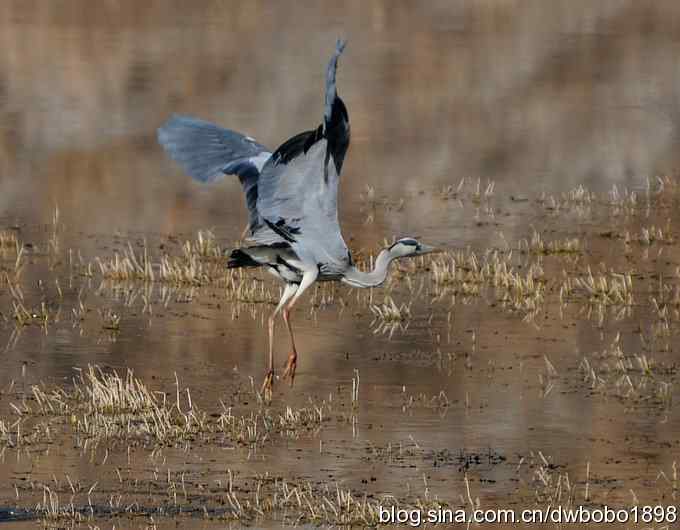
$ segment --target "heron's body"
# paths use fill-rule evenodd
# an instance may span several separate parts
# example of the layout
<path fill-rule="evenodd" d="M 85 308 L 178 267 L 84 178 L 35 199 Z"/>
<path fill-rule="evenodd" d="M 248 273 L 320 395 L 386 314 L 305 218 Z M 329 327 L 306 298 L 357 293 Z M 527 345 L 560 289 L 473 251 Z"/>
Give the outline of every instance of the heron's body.
<path fill-rule="evenodd" d="M 314 266 L 313 262 L 306 263 L 299 258 L 288 242 L 270 244 L 268 245 L 257 245 L 234 250 L 231 254 L 228 264 L 228 268 L 253 267 L 263 267 L 270 273 L 279 279 L 285 282 L 299 285 L 302 280 L 305 269 Z M 316 281 L 336 281 L 341 279 L 342 275 L 319 271 Z"/>
<path fill-rule="evenodd" d="M 289 331 L 292 348 L 284 375 L 294 379 L 297 355 L 289 312 L 303 292 L 316 281 L 342 281 L 355 287 L 370 287 L 379 285 L 385 280 L 390 262 L 397 258 L 425 253 L 431 249 L 412 239 L 402 239 L 379 254 L 374 271 L 362 272 L 355 267 L 349 250 L 342 236 L 338 219 L 337 204 L 339 178 L 350 141 L 349 116 L 344 103 L 337 93 L 335 79 L 338 59 L 344 48 L 344 43 L 339 41 L 327 68 L 325 103 L 323 121 L 317 128 L 293 136 L 273 152 L 249 137 L 194 118 L 174 116 L 158 132 L 159 141 L 172 157 L 179 162 L 192 177 L 203 182 L 214 181 L 226 174 L 237 174 L 242 185 L 249 214 L 247 237 L 254 245 L 233 250 L 227 267 L 263 267 L 285 283 L 285 288 L 279 303 L 269 320 L 269 370 L 262 389 L 270 392 L 273 381 L 273 342 L 274 318 L 281 309 Z"/>

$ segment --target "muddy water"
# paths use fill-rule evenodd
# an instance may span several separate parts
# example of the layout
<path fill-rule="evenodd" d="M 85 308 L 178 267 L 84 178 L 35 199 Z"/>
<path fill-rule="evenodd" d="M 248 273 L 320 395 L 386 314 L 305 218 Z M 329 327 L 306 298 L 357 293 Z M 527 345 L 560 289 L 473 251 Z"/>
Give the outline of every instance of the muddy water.
<path fill-rule="evenodd" d="M 45 503 L 78 511 L 53 523 L 127 527 L 221 528 L 237 524 L 228 495 L 229 476 L 244 506 L 282 497 L 283 482 L 335 500 L 340 490 L 371 503 L 390 495 L 404 506 L 441 501 L 452 507 L 523 508 L 552 505 L 623 506 L 676 503 L 678 446 L 677 378 L 679 186 L 671 172 L 679 161 L 674 128 L 679 8 L 671 2 L 645 7 L 633 2 L 565 3 L 563 8 L 475 2 L 456 8 L 433 4 L 416 12 L 390 4 L 288 7 L 248 2 L 189 9 L 183 2 L 138 8 L 137 4 L 5 3 L 0 8 L 4 51 L 0 73 L 0 230 L 10 241 L 0 252 L 0 416 L 10 432 L 0 437 L 0 508 L 15 510 L 8 528 L 33 528 L 51 514 Z M 262 274 L 235 277 L 216 271 L 194 283 L 108 279 L 99 267 L 131 246 L 139 257 L 145 247 L 156 271 L 163 255 L 181 259 L 183 244 L 209 228 L 220 248 L 233 247 L 246 217 L 238 184 L 230 180 L 204 187 L 185 178 L 155 144 L 154 131 L 172 112 L 190 113 L 247 132 L 269 146 L 316 124 L 320 115 L 323 66 L 337 33 L 350 39 L 340 68 L 339 88 L 350 110 L 353 136 L 342 185 L 341 220 L 346 238 L 359 257 L 375 254 L 386 237 L 414 235 L 445 250 L 445 254 L 396 266 L 384 290 L 362 291 L 326 286 L 310 294 L 294 315 L 300 359 L 295 388 L 277 383 L 272 404 L 262 404 L 256 395 L 265 365 L 266 337 L 263 325 L 280 289 Z M 179 391 L 181 411 L 203 410 L 211 427 L 227 408 L 241 417 L 322 408 L 325 420 L 272 431 L 247 444 L 223 433 L 162 441 L 147 436 L 91 438 L 79 431 L 70 412 L 42 414 L 32 388 L 69 390 L 88 364 L 123 373 L 129 368 L 152 391 L 173 401 Z M 277 510 L 243 510 L 245 523 L 263 527 L 340 522 L 332 509 L 292 502 Z M 495 250 L 506 269 L 476 277 L 467 251 L 480 263 Z M 408 307 L 397 322 L 376 315 L 388 298 Z M 440 280 L 435 271 L 454 262 L 461 277 Z M 288 347 L 280 326 L 276 357 L 282 364 Z M 255 288 L 255 295 L 235 294 L 233 279 Z M 616 287 L 626 273 L 631 281 L 623 293 Z M 215 267 L 215 258 L 197 257 L 202 264 Z"/>

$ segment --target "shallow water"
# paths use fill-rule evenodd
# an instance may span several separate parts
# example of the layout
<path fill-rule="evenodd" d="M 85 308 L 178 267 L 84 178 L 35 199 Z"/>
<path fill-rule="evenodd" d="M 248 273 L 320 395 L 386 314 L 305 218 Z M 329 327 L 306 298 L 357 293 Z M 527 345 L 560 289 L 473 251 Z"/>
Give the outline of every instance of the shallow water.
<path fill-rule="evenodd" d="M 0 7 L 3 45 L 0 74 L 0 232 L 19 241 L 0 248 L 0 417 L 10 429 L 0 440 L 0 506 L 34 509 L 30 521 L 8 523 L 7 528 L 33 528 L 44 515 L 46 490 L 55 493 L 62 509 L 72 503 L 87 526 L 212 528 L 235 524 L 225 491 L 230 471 L 242 502 L 258 502 L 284 483 L 331 497 L 341 490 L 372 501 L 391 495 L 404 505 L 440 500 L 452 506 L 531 507 L 552 504 L 620 505 L 676 503 L 679 426 L 677 409 L 678 251 L 680 185 L 675 177 L 645 179 L 670 173 L 679 161 L 674 123 L 679 11 L 675 3 L 565 3 L 563 8 L 472 2 L 456 8 L 434 3 L 417 11 L 380 3 L 327 7 L 234 3 L 191 9 L 184 4 L 104 4 L 6 3 Z M 342 182 L 341 221 L 347 241 L 360 258 L 377 252 L 385 239 L 412 234 L 446 253 L 397 265 L 384 289 L 360 291 L 326 285 L 309 294 L 293 316 L 300 359 L 294 389 L 278 381 L 271 406 L 257 401 L 267 345 L 264 325 L 280 288 L 261 273 L 227 276 L 213 258 L 198 258 L 213 275 L 195 285 L 107 279 L 98 266 L 131 245 L 139 257 L 145 247 L 155 268 L 164 254 L 179 259 L 185 241 L 196 241 L 198 231 L 211 229 L 220 248 L 233 247 L 246 219 L 238 184 L 231 179 L 207 187 L 187 179 L 155 143 L 155 129 L 173 112 L 193 114 L 248 133 L 271 146 L 319 121 L 323 67 L 337 33 L 350 39 L 339 70 L 339 89 L 349 108 L 353 134 Z M 211 422 L 229 406 L 235 415 L 272 414 L 322 407 L 325 421 L 272 432 L 248 445 L 223 434 L 160 442 L 150 437 L 88 439 L 68 414 L 39 414 L 32 387 L 69 390 L 88 364 L 133 374 L 173 403 L 179 391 L 182 411 L 203 410 Z M 480 262 L 494 249 L 513 274 L 439 284 L 433 269 L 454 262 L 462 276 L 470 273 L 465 248 Z M 258 527 L 339 522 L 293 504 L 244 521 Z M 588 281 L 588 269 L 612 285 L 630 273 L 630 298 L 594 296 L 582 285 L 561 293 L 567 277 Z M 411 314 L 386 331 L 374 312 L 389 296 Z M 282 364 L 288 346 L 282 323 L 278 323 L 277 360 Z M 522 290 L 507 284 L 530 273 L 539 288 Z M 234 279 L 257 290 L 243 300 L 228 282 Z M 547 250 L 531 238 L 536 230 L 544 243 L 561 242 Z M 566 239 L 579 239 L 576 249 L 564 249 Z M 15 318 L 20 303 L 32 317 Z M 109 327 L 107 309 L 121 318 Z M 351 397 L 358 373 L 358 401 Z"/>

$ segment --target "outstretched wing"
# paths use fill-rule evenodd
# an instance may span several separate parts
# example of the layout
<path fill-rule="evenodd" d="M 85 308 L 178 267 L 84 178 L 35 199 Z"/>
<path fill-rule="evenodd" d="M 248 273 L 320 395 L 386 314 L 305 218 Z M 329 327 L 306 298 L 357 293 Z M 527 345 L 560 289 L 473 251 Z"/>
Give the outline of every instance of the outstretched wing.
<path fill-rule="evenodd" d="M 337 212 L 338 180 L 349 144 L 350 132 L 348 113 L 336 90 L 336 77 L 337 61 L 345 46 L 345 42 L 339 41 L 327 67 L 324 121 L 316 130 L 306 131 L 290 139 L 277 149 L 263 167 L 259 178 L 257 208 L 261 224 L 252 232 L 251 240 L 265 244 L 283 240 L 291 244 L 298 254 L 316 260 L 326 274 L 340 273 L 352 262 L 341 234 Z"/>
<path fill-rule="evenodd" d="M 258 195 L 258 178 L 262 168 L 271 155 L 268 149 L 251 138 L 234 131 L 222 128 L 206 121 L 184 116 L 172 116 L 158 131 L 158 141 L 172 158 L 179 163 L 190 176 L 202 182 L 213 182 L 229 174 L 238 175 L 244 191 L 252 225 L 256 224 L 257 213 L 256 206 Z"/>

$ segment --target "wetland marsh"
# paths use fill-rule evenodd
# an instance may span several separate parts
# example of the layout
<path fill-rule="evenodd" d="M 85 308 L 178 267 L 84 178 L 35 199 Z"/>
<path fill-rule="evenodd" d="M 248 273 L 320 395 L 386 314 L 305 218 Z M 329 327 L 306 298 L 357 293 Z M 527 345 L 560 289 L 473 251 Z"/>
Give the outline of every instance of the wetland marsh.
<path fill-rule="evenodd" d="M 320 113 L 323 63 L 340 25 L 322 11 L 297 12 L 315 47 L 292 32 L 281 58 L 267 57 L 277 43 L 246 43 L 249 29 L 285 19 L 284 9 L 241 4 L 234 35 L 217 22 L 235 10 L 214 4 L 207 12 L 152 6 L 140 12 L 124 5 L 108 12 L 3 5 L 3 35 L 14 52 L 3 58 L 3 69 L 16 75 L 1 77 L 0 196 L 0 525 L 9 528 L 175 528 L 375 526 L 378 506 L 488 508 L 677 505 L 680 446 L 677 345 L 680 326 L 680 185 L 673 136 L 652 109 L 673 102 L 664 76 L 643 76 L 629 57 L 635 52 L 669 72 L 676 60 L 659 50 L 678 45 L 668 21 L 680 15 L 674 4 L 647 10 L 632 3 L 583 4 L 563 16 L 576 37 L 532 42 L 537 55 L 518 55 L 519 77 L 491 61 L 473 69 L 480 44 L 518 51 L 525 28 L 501 8 L 479 3 L 450 12 L 431 7 L 410 20 L 413 46 L 400 48 L 400 34 L 408 27 L 407 9 L 353 8 L 340 88 L 346 96 L 354 132 L 341 187 L 341 224 L 356 261 L 366 268 L 388 238 L 413 235 L 442 249 L 441 253 L 395 263 L 383 289 L 359 290 L 329 283 L 313 287 L 294 311 L 300 363 L 294 388 L 277 381 L 271 404 L 258 394 L 266 360 L 266 320 L 280 296 L 280 286 L 265 273 L 225 269 L 224 251 L 236 246 L 247 215 L 236 180 L 203 187 L 181 174 L 155 143 L 155 128 L 173 111 L 191 113 L 252 134 L 269 145 L 315 123 Z M 536 131 L 532 148 L 518 140 L 555 113 L 563 119 L 548 148 Z M 515 103 L 531 123 L 506 114 L 490 139 L 483 115 Z M 597 90 L 621 84 L 636 94 L 618 92 L 614 110 Z M 278 370 L 285 360 L 286 330 L 277 322 Z M 476 124 L 463 140 L 450 122 L 435 116 Z M 579 139 L 575 107 L 583 115 L 597 114 Z M 658 31 L 653 39 L 636 23 L 641 11 Z M 583 147 L 611 130 L 605 152 Z M 595 86 L 583 108 L 568 95 Z M 606 29 L 616 33 L 627 54 L 608 46 Z M 451 59 L 470 67 L 457 70 L 437 50 L 452 45 Z M 524 14 L 549 26 L 550 14 L 537 9 Z M 562 97 L 545 115 L 539 109 L 559 90 Z M 579 80 L 562 78 L 556 60 Z M 496 90 L 479 88 L 481 78 L 493 80 Z M 57 60 L 40 53 L 49 44 Z M 626 115 L 628 98 L 639 104 Z"/>

